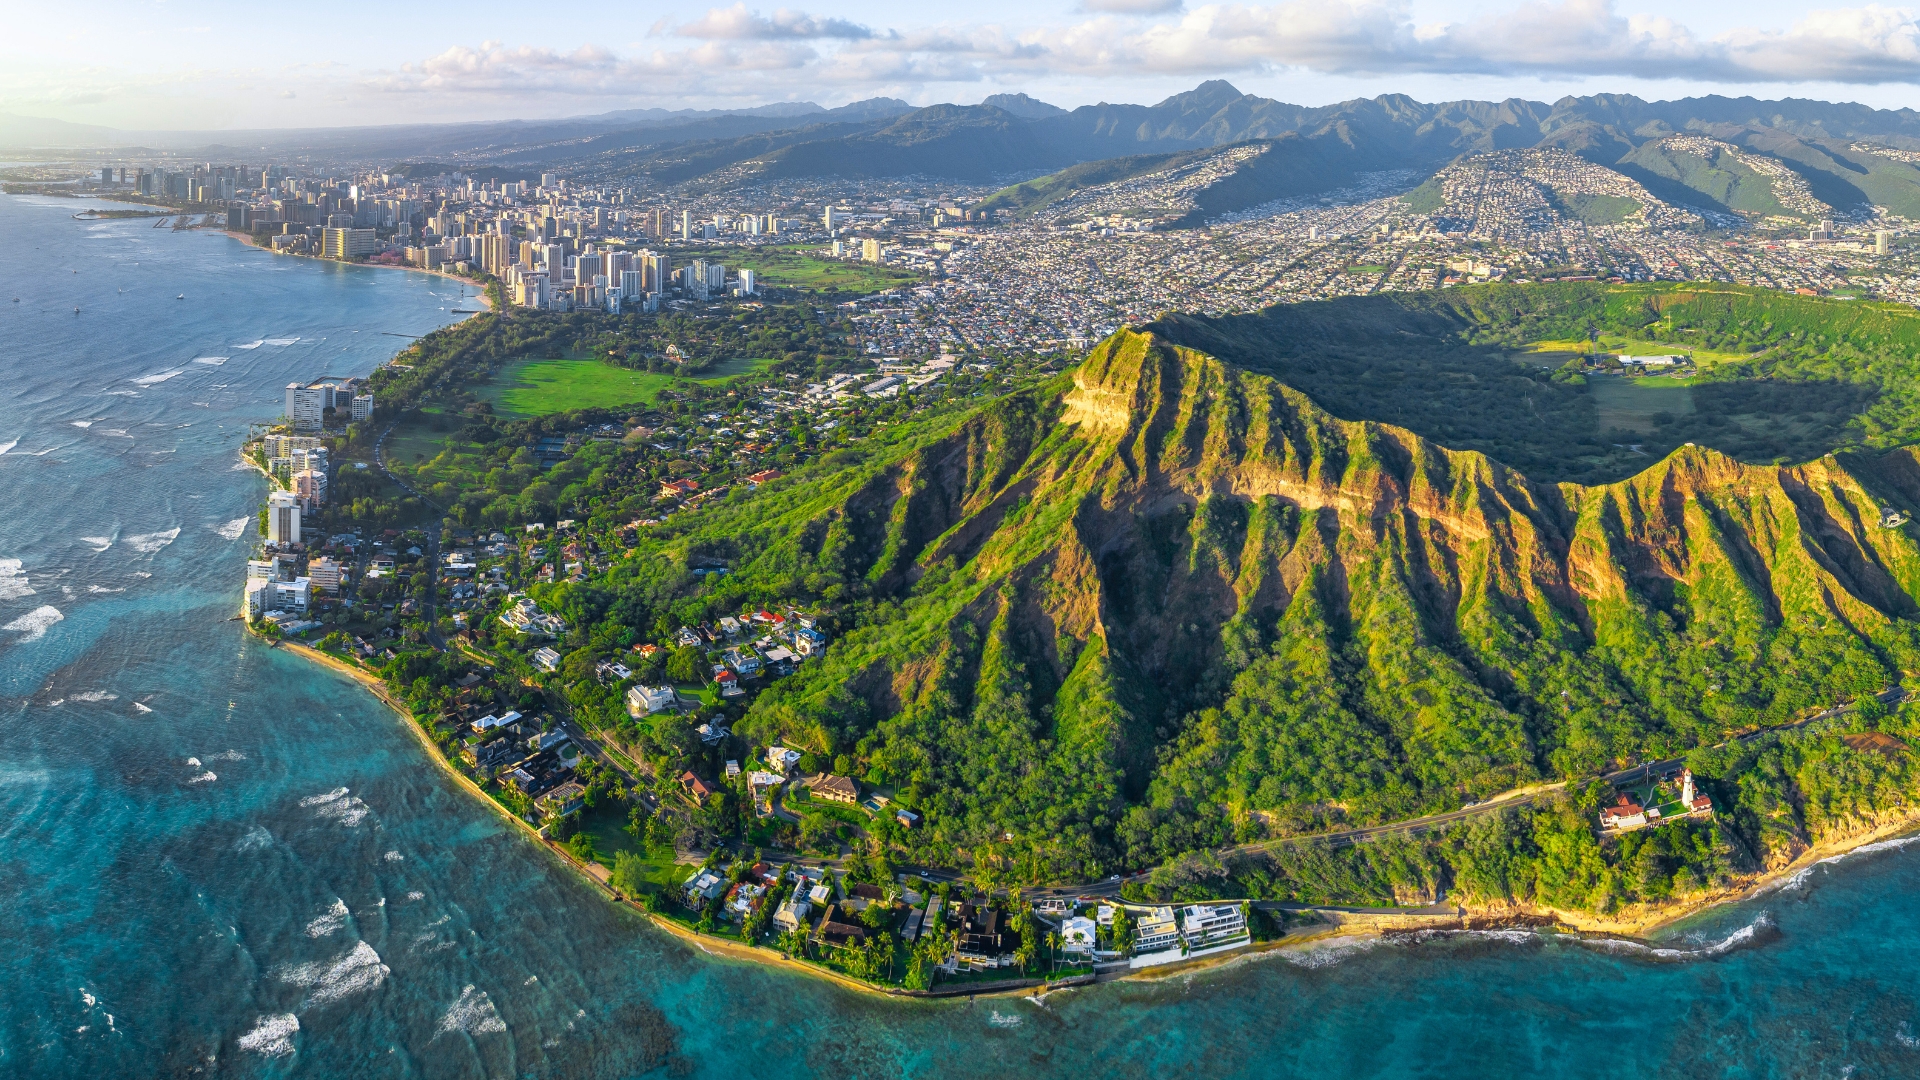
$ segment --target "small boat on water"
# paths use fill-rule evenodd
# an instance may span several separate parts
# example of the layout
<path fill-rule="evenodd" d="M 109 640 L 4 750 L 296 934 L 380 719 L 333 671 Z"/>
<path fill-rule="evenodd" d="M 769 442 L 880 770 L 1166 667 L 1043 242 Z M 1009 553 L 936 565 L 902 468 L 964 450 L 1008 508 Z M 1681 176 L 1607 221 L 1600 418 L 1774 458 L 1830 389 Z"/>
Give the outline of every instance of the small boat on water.
<path fill-rule="evenodd" d="M 78 306 L 74 306 L 74 313 L 78 315 L 81 311 L 81 308 Z"/>
<path fill-rule="evenodd" d="M 184 293 L 177 295 L 176 300 L 184 300 Z"/>

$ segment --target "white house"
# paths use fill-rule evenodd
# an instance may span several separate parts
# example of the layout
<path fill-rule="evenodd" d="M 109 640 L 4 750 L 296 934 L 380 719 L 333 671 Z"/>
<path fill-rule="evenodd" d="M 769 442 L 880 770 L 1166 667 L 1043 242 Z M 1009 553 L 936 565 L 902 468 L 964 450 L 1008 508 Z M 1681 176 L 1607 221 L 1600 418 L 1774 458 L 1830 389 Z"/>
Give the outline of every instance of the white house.
<path fill-rule="evenodd" d="M 677 696 L 672 686 L 657 686 L 653 687 L 637 685 L 629 688 L 627 695 L 627 708 L 630 715 L 636 718 L 673 708 L 677 705 Z"/>
<path fill-rule="evenodd" d="M 561 660 L 561 654 L 550 647 L 541 647 L 532 656 L 534 663 L 544 671 L 552 672 L 556 670 Z"/>
<path fill-rule="evenodd" d="M 1066 919 L 1061 926 L 1061 936 L 1064 952 L 1071 954 L 1090 955 L 1095 945 L 1095 924 L 1093 920 L 1083 916 L 1074 916 Z"/>

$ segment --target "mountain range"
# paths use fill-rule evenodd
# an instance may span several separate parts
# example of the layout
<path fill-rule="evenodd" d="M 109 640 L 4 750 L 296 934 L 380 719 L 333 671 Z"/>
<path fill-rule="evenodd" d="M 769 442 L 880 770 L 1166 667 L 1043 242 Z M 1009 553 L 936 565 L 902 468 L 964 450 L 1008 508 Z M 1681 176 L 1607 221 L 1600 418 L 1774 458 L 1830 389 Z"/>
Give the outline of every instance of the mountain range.
<path fill-rule="evenodd" d="M 1530 147 L 1558 147 L 1623 173 L 1669 203 L 1761 215 L 1778 209 L 1756 161 L 1776 163 L 1802 178 L 1816 200 L 1839 212 L 1874 204 L 1920 217 L 1920 173 L 1907 158 L 1920 150 L 1920 112 L 1800 99 L 1766 100 L 1713 96 L 1652 102 L 1628 95 L 1569 97 L 1550 103 L 1520 99 L 1425 103 L 1397 94 L 1309 108 L 1245 93 L 1225 81 L 1210 81 L 1151 105 L 1100 103 L 1066 111 L 1022 94 L 997 94 L 976 105 L 912 106 L 896 99 L 875 98 L 828 110 L 804 101 L 742 110 L 628 110 L 554 120 L 269 132 L 131 132 L 0 116 L 0 144 L 154 146 L 261 150 L 294 148 L 364 159 L 420 160 L 420 155 L 515 170 L 566 168 L 594 176 L 721 184 L 754 178 L 927 176 L 976 183 L 1028 180 L 1088 162 L 1195 151 L 1266 139 L 1274 151 L 1254 159 L 1264 174 L 1212 209 L 1225 210 L 1263 198 L 1329 191 L 1380 170 L 1432 171 L 1467 153 Z M 1673 149 L 1676 135 L 1698 135 L 1733 151 Z"/>

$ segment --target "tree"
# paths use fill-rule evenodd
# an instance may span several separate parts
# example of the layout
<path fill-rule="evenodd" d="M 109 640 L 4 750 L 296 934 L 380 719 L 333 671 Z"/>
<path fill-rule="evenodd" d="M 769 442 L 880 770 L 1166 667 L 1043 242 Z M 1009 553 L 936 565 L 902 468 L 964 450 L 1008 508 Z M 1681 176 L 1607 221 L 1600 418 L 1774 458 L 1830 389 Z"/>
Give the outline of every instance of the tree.
<path fill-rule="evenodd" d="M 704 654 L 697 647 L 685 646 L 674 650 L 666 665 L 666 675 L 677 683 L 699 683 L 704 681 L 706 675 Z"/>

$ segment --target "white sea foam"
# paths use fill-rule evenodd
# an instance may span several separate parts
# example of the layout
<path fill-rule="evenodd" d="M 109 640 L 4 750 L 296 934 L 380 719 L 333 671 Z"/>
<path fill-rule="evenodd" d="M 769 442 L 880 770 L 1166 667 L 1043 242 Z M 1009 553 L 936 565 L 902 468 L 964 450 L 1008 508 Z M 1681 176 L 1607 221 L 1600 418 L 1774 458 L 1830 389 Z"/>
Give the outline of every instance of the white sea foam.
<path fill-rule="evenodd" d="M 244 517 L 233 520 L 220 525 L 208 526 L 224 539 L 230 541 L 238 539 L 244 531 L 247 525 L 255 519 Z"/>
<path fill-rule="evenodd" d="M 0 444 L 0 455 L 3 455 L 18 445 L 19 440 L 17 438 Z"/>
<path fill-rule="evenodd" d="M 227 362 L 229 358 L 221 356 L 213 356 L 211 357 L 202 357 L 193 359 L 191 363 L 211 366 L 220 366 Z"/>
<path fill-rule="evenodd" d="M 135 385 L 142 386 L 150 386 L 165 382 L 184 373 L 184 369 L 174 369 L 128 380 Z"/>
<path fill-rule="evenodd" d="M 262 343 L 266 345 L 277 347 L 285 347 L 300 342 L 298 337 L 287 338 L 263 339 Z"/>
<path fill-rule="evenodd" d="M 205 771 L 190 778 L 187 782 L 190 784 L 207 783 L 212 782 L 217 780 L 217 775 L 211 771 Z"/>
<path fill-rule="evenodd" d="M 0 600 L 10 600 L 34 594 L 24 571 L 22 561 L 18 559 L 0 559 Z"/>
<path fill-rule="evenodd" d="M 424 899 L 424 893 L 419 891 L 411 891 L 407 893 L 406 898 L 409 902 L 415 902 Z"/>
<path fill-rule="evenodd" d="M 247 756 L 241 752 L 230 749 L 209 756 L 208 761 L 233 761 L 235 762 L 247 760 Z"/>
<path fill-rule="evenodd" d="M 261 340 L 256 340 L 249 343 L 232 345 L 232 348 L 242 350 L 251 350 L 259 347 L 265 342 Z"/>
<path fill-rule="evenodd" d="M 138 535 L 125 538 L 126 545 L 141 553 L 153 553 L 173 542 L 179 535 L 181 530 L 178 526 L 170 530 Z"/>
<path fill-rule="evenodd" d="M 18 643 L 26 643 L 38 640 L 45 635 L 52 626 L 65 618 L 57 608 L 50 605 L 45 605 L 0 626 L 0 630 L 21 633 Z"/>
<path fill-rule="evenodd" d="M 469 984 L 464 987 L 459 999 L 450 1006 L 440 1022 L 436 1036 L 458 1030 L 471 1035 L 503 1033 L 507 1030 L 488 994 Z"/>
<path fill-rule="evenodd" d="M 538 980 L 537 975 L 530 975 L 522 985 L 534 985 Z"/>
<path fill-rule="evenodd" d="M 308 923 L 304 931 L 309 938 L 316 938 L 331 935 L 345 926 L 349 910 L 342 900 L 336 898 L 330 907 L 322 914 Z"/>
<path fill-rule="evenodd" d="M 273 841 L 272 834 L 263 826 L 256 825 L 249 828 L 247 832 L 235 843 L 235 850 L 243 852 L 249 852 L 263 850 L 271 845 Z"/>
<path fill-rule="evenodd" d="M 357 797 L 350 795 L 347 788 L 342 787 L 325 794 L 304 798 L 299 802 L 302 806 L 312 808 L 317 816 L 338 821 L 342 824 L 351 827 L 359 825 L 371 812 L 364 802 Z"/>
<path fill-rule="evenodd" d="M 340 1000 L 353 994 L 370 990 L 381 985 L 390 971 L 370 945 L 361 940 L 348 953 L 331 962 L 320 962 L 296 965 L 281 970 L 280 979 L 284 982 L 310 988 L 301 1009 L 323 1006 Z"/>
<path fill-rule="evenodd" d="M 1001 1028 L 1011 1028 L 1021 1026 L 1024 1022 L 1022 1017 L 1015 1015 L 1008 1015 L 1002 1014 L 996 1010 L 991 1010 L 987 1020 L 990 1025 Z"/>
<path fill-rule="evenodd" d="M 137 397 L 141 396 L 138 392 L 129 390 L 104 391 L 104 396 L 118 396 Z"/>
<path fill-rule="evenodd" d="M 197 768 L 203 767 L 200 759 L 196 757 L 189 757 L 186 762 L 190 767 Z"/>
<path fill-rule="evenodd" d="M 77 538 L 91 546 L 97 554 L 109 549 L 114 542 L 112 537 L 102 536 L 85 536 Z"/>
<path fill-rule="evenodd" d="M 83 429 L 91 427 L 92 424 L 103 418 L 97 418 L 93 419 L 75 421 L 71 422 L 72 426 L 78 427 Z"/>
<path fill-rule="evenodd" d="M 384 860 L 390 862 L 399 862 L 404 860 L 404 856 L 396 850 L 389 850 L 382 855 Z"/>
<path fill-rule="evenodd" d="M 1279 954 L 1286 961 L 1300 967 L 1315 969 L 1334 965 L 1354 956 L 1369 952 L 1380 944 L 1381 938 L 1335 938 L 1309 947 L 1282 950 Z"/>
<path fill-rule="evenodd" d="M 62 449 L 62 446 L 53 446 L 37 451 L 31 452 L 33 456 L 44 456 L 58 449 Z"/>
<path fill-rule="evenodd" d="M 1655 946 L 1640 942 L 1609 938 L 1595 938 L 1579 939 L 1581 944 L 1604 951 L 1670 961 L 1704 959 L 1716 957 L 1753 942 L 1757 935 L 1773 926 L 1771 914 L 1762 910 L 1752 922 L 1736 929 L 1721 939 L 1689 947 Z"/>
<path fill-rule="evenodd" d="M 291 1055 L 294 1051 L 292 1038 L 299 1030 L 298 1018 L 292 1014 L 278 1014 L 259 1017 L 254 1029 L 239 1038 L 236 1042 L 241 1049 L 261 1054 L 267 1057 L 281 1057 Z"/>
<path fill-rule="evenodd" d="M 126 591 L 126 587 L 107 587 L 94 584 L 89 584 L 87 591 L 91 594 L 112 594 Z"/>
<path fill-rule="evenodd" d="M 91 703 L 118 699 L 117 693 L 103 690 L 92 690 L 71 695 L 70 700 Z"/>
<path fill-rule="evenodd" d="M 134 708 L 143 714 L 150 713 L 153 711 L 150 707 L 139 701 L 132 702 Z"/>
<path fill-rule="evenodd" d="M 97 998 L 93 995 L 83 986 L 80 990 L 80 996 L 85 1006 L 90 1009 L 97 1004 Z"/>
<path fill-rule="evenodd" d="M 1901 1046 L 1908 1049 L 1920 1049 L 1920 1038 L 1913 1034 L 1910 1023 L 1902 1021 L 1895 1035 L 1895 1041 Z"/>

